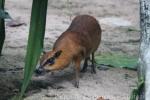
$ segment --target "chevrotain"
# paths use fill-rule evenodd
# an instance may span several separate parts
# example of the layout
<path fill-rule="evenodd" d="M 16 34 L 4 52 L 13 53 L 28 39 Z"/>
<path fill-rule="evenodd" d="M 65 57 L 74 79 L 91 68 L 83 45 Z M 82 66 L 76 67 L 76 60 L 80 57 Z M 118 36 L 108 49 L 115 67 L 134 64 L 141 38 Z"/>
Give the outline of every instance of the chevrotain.
<path fill-rule="evenodd" d="M 101 39 L 101 30 L 100 26 L 98 22 L 94 17 L 87 15 L 79 15 L 74 18 L 71 24 L 67 30 L 61 34 L 54 44 L 53 49 L 50 51 L 43 54 L 40 60 L 40 65 L 36 70 L 37 73 L 40 74 L 44 72 L 54 71 L 63 69 L 69 66 L 69 65 L 72 61 L 75 65 L 75 77 L 76 75 L 75 87 L 79 87 L 79 83 L 80 65 L 82 60 L 84 60 L 83 68 L 81 71 L 81 72 L 85 72 L 87 70 L 88 62 L 89 58 L 90 60 L 90 54 L 92 57 L 92 61 L 91 59 L 92 64 L 91 67 L 91 71 L 92 73 L 96 73 L 94 61 L 94 54 L 98 47 L 100 43 Z"/>

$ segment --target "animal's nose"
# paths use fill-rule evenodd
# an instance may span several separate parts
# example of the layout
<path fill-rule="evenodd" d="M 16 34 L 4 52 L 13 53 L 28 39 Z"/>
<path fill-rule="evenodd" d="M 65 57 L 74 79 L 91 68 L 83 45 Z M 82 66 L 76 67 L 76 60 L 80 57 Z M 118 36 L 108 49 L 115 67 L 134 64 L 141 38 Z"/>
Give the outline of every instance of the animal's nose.
<path fill-rule="evenodd" d="M 44 69 L 43 68 L 39 68 L 35 70 L 35 73 L 39 75 L 43 73 L 44 71 Z"/>

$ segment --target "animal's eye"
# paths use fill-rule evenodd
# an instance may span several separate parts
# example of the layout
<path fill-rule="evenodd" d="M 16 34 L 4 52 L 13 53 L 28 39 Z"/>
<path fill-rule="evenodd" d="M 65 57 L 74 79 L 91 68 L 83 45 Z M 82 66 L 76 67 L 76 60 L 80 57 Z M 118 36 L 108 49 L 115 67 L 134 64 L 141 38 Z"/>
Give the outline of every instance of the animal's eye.
<path fill-rule="evenodd" d="M 53 57 L 49 58 L 42 66 L 44 66 L 48 64 L 49 65 L 53 65 L 55 62 L 55 58 Z"/>
<path fill-rule="evenodd" d="M 55 59 L 53 57 L 49 59 L 48 58 L 47 63 L 51 65 L 54 64 Z"/>

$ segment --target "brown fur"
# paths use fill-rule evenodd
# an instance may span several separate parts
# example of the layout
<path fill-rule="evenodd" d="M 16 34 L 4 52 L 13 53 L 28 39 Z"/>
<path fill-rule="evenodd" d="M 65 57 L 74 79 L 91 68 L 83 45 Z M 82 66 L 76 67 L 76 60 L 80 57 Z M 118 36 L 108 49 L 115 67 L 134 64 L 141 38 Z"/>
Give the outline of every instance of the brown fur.
<path fill-rule="evenodd" d="M 52 51 L 48 52 L 43 56 L 41 60 L 41 64 L 46 60 L 54 55 L 54 53 L 58 51 L 58 50 L 62 50 L 62 52 L 60 56 L 56 59 L 54 64 L 50 66 L 48 65 L 44 66 L 44 69 L 52 71 L 63 69 L 68 66 L 71 62 L 74 62 L 76 71 L 76 79 L 77 81 L 76 85 L 78 88 L 79 80 L 80 64 L 82 60 L 90 56 L 90 54 L 94 53 L 97 49 L 100 43 L 101 39 L 101 30 L 100 26 L 98 22 L 94 17 L 87 15 L 82 15 L 75 17 L 68 29 L 63 33 L 61 35 L 56 41 L 55 43 Z"/>

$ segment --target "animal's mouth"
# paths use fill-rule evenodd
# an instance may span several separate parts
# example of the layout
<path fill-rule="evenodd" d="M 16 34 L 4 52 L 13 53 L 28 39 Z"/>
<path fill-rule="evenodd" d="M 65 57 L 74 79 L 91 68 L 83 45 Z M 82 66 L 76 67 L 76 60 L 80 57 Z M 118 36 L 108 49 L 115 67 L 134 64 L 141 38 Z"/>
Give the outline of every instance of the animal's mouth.
<path fill-rule="evenodd" d="M 39 68 L 35 70 L 35 72 L 36 76 L 40 76 L 45 74 L 46 72 L 44 68 L 40 68 L 39 66 Z"/>

